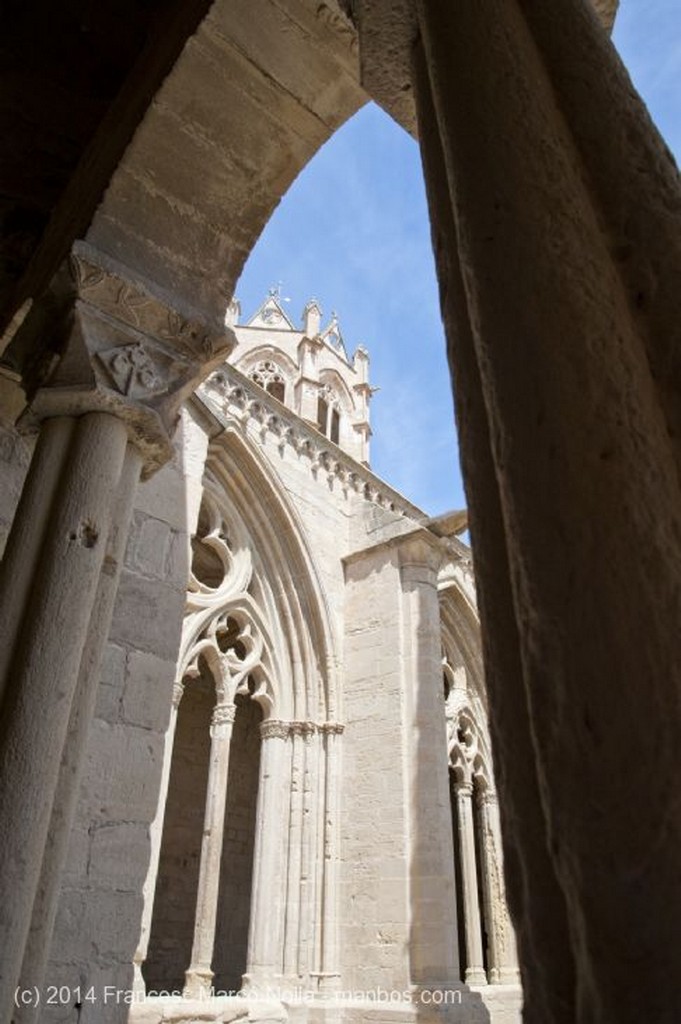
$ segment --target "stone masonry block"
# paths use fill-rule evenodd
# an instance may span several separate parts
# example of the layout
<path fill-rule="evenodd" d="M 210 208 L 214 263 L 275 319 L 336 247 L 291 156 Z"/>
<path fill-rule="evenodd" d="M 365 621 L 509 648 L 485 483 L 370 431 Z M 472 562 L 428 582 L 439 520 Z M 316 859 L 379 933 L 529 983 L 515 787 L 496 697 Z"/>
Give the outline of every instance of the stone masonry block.
<path fill-rule="evenodd" d="M 129 950 L 131 961 L 138 938 L 142 899 L 141 895 L 129 892 L 92 890 L 63 890 L 56 923 L 53 946 L 55 950 L 68 949 L 70 957 L 89 963 L 107 961 L 117 962 L 121 954 Z"/>
<path fill-rule="evenodd" d="M 100 683 L 98 689 L 95 716 L 106 721 L 113 723 L 118 720 L 120 706 L 126 675 L 126 653 L 125 649 L 109 642 L 105 649 L 100 675 Z"/>
<path fill-rule="evenodd" d="M 136 510 L 163 521 L 176 530 L 185 530 L 187 523 L 187 515 L 184 479 L 177 457 L 152 477 L 138 486 L 135 502 Z"/>
<path fill-rule="evenodd" d="M 136 512 L 126 554 L 126 564 L 131 568 L 145 575 L 164 578 L 167 554 L 171 541 L 171 531 L 169 525 L 160 519 Z"/>
<path fill-rule="evenodd" d="M 115 641 L 155 654 L 159 657 L 171 661 L 176 658 L 179 646 L 185 599 L 185 595 L 158 580 L 151 580 L 137 575 L 125 569 L 122 574 L 112 622 L 111 637 Z"/>
<path fill-rule="evenodd" d="M 148 867 L 149 851 L 149 830 L 146 824 L 123 822 L 95 828 L 92 832 L 90 864 L 90 880 L 92 884 L 121 891 L 134 891 L 139 888 L 140 878 L 144 879 Z"/>
<path fill-rule="evenodd" d="M 86 877 L 90 856 L 91 836 L 89 830 L 77 824 L 71 832 L 68 851 L 64 870 L 63 881 L 67 885 L 71 882 L 80 882 Z"/>
<path fill-rule="evenodd" d="M 150 822 L 155 815 L 163 752 L 164 737 L 159 733 L 125 724 L 114 725 L 95 719 L 92 726 L 82 787 L 79 817 L 89 825 L 93 822 L 133 821 Z"/>
<path fill-rule="evenodd" d="M 137 651 L 131 651 L 128 658 L 127 671 L 121 706 L 121 719 L 128 723 L 159 732 L 165 732 L 169 722 L 175 667 L 174 662 L 162 659 L 153 654 Z"/>
<path fill-rule="evenodd" d="M 166 555 L 164 570 L 164 577 L 168 584 L 184 593 L 186 592 L 191 562 L 191 551 L 189 537 L 184 531 L 172 531 Z"/>

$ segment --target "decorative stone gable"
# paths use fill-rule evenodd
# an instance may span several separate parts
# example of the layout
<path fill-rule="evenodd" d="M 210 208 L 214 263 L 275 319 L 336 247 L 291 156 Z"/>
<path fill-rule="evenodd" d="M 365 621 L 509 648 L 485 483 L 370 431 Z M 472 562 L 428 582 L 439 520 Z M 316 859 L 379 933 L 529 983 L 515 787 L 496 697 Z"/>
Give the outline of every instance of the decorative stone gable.
<path fill-rule="evenodd" d="M 278 288 L 271 288 L 266 299 L 245 326 L 262 329 L 267 328 L 277 330 L 295 330 L 295 327 L 284 310 Z"/>

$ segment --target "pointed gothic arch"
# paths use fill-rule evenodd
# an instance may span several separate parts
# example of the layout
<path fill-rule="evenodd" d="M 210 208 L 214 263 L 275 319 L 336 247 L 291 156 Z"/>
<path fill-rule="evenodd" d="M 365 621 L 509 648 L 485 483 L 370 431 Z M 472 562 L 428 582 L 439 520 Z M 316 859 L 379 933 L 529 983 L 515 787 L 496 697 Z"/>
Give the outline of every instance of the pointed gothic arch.
<path fill-rule="evenodd" d="M 150 903 L 136 962 L 140 979 L 148 953 L 152 960 L 151 979 L 157 980 L 159 949 L 172 948 L 176 973 L 178 960 L 185 957 L 185 994 L 199 997 L 224 977 L 232 990 L 258 991 L 295 965 L 297 973 L 309 978 L 335 971 L 338 838 L 338 739 L 342 729 L 337 720 L 332 630 L 318 578 L 295 513 L 271 474 L 266 473 L 255 450 L 231 426 L 213 441 L 208 455 L 177 674 L 173 715 L 166 745 L 165 789 L 156 823 L 158 838 L 146 891 L 159 899 L 169 889 L 162 868 L 175 863 L 164 807 L 170 807 L 176 770 L 175 733 L 194 680 L 212 680 L 214 703 L 210 721 L 210 767 L 206 778 L 205 818 L 196 886 L 194 928 L 190 959 L 185 936 L 183 948 L 163 937 L 164 907 Z M 249 794 L 234 797 L 232 778 L 237 768 L 235 738 L 247 735 L 246 708 L 258 704 L 261 716 L 259 750 L 251 746 L 250 764 L 259 766 L 251 859 L 240 882 L 233 880 L 226 850 L 231 840 L 230 815 L 238 800 L 247 807 Z M 243 920 L 244 913 L 249 921 L 247 947 L 243 928 L 225 932 L 226 919 Z M 302 784 L 303 777 L 317 780 L 312 791 Z M 253 776 L 253 769 L 243 765 L 238 777 Z M 312 853 L 321 847 L 328 853 L 323 859 Z M 238 901 L 238 914 L 229 899 Z"/>
<path fill-rule="evenodd" d="M 498 705 L 505 686 L 515 686 L 515 715 L 499 713 L 500 731 L 534 733 L 536 749 L 526 742 L 527 776 L 544 787 L 544 815 L 536 816 L 540 851 L 551 847 L 551 864 L 516 836 L 527 869 L 564 894 L 591 939 L 615 918 L 630 870 L 608 878 L 602 866 L 618 862 L 618 848 L 601 842 L 603 806 L 610 815 L 616 844 L 633 806 L 651 830 L 659 833 L 666 809 L 661 800 L 648 814 L 650 772 L 678 777 L 678 759 L 665 715 L 644 746 L 642 761 L 649 767 L 624 803 L 607 778 L 622 776 L 585 763 L 576 740 L 595 692 L 607 711 L 622 685 L 613 667 L 625 665 L 631 682 L 628 707 L 617 722 L 597 719 L 610 738 L 610 764 L 622 767 L 631 730 L 649 703 L 649 679 L 658 687 L 660 707 L 675 700 L 672 616 L 660 616 L 656 594 L 678 591 L 672 552 L 678 494 L 664 418 L 673 425 L 676 406 L 665 357 L 677 292 L 658 287 L 652 313 L 639 284 L 642 268 L 658 267 L 661 284 L 674 229 L 672 205 L 659 199 L 677 195 L 673 169 L 587 9 L 533 4 L 486 10 L 484 5 L 421 6 L 407 7 L 420 22 L 424 44 L 411 88 L 398 89 L 404 103 L 417 94 L 443 279 L 447 278 L 446 316 L 464 366 L 459 378 L 471 433 L 464 444 L 487 593 L 489 650 Z M 89 242 L 122 259 L 121 276 L 149 275 L 153 294 L 178 287 L 180 307 L 195 298 L 216 313 L 213 280 L 222 292 L 252 239 L 249 218 L 261 224 L 292 168 L 276 158 L 297 144 L 291 133 L 254 132 L 265 144 L 263 194 L 247 197 L 245 218 L 237 215 L 243 195 L 234 187 L 234 239 L 213 232 L 209 212 L 193 205 L 191 162 L 177 167 L 177 189 L 154 173 L 154 143 L 168 162 L 191 147 L 227 191 L 233 181 L 228 160 L 173 99 L 189 96 L 185 81 L 171 74 L 147 119 L 156 125 L 156 138 L 141 130 L 131 146 L 153 157 L 127 163 L 102 206 Z M 653 990 L 671 962 L 678 901 L 675 835 L 668 829 L 644 895 L 627 918 L 660 938 L 646 971 L 652 985 L 632 984 L 611 951 L 596 942 L 579 945 L 563 937 L 543 955 L 542 913 L 528 912 L 523 924 L 528 944 L 527 964 L 556 984 L 543 993 L 547 1005 L 560 1000 L 574 965 L 580 983 L 630 1014 L 639 1013 L 637 990 Z M 60 751 L 68 725 L 68 713 L 46 699 L 58 687 L 37 688 L 23 661 L 21 680 L 30 679 L 31 725 L 17 718 L 17 736 L 41 734 L 30 771 L 13 767 L 7 784 L 6 831 L 20 850 L 34 846 L 25 878 L 8 882 L 8 936 L 26 935 L 48 824 Z M 232 48 L 223 3 L 185 48 L 200 81 L 202 68 L 212 65 L 230 88 L 230 72 L 258 54 L 257 37 Z M 566 728 L 545 737 L 533 715 L 532 698 L 543 690 L 547 654 L 557 661 L 555 700 L 569 705 L 575 676 L 581 688 Z M 573 398 L 545 341 L 546 325 L 560 321 L 580 341 L 570 351 L 577 378 L 590 381 L 572 431 Z M 414 35 L 406 30 L 396 60 L 383 63 L 383 36 L 364 30 L 366 74 L 378 76 L 377 92 L 402 82 Z M 618 473 L 590 462 L 603 425 L 614 434 L 633 407 L 647 448 L 622 446 Z M 505 371 L 503 341 L 511 334 L 523 344 L 516 361 L 546 369 L 533 395 Z M 488 236 L 489 197 L 515 185 L 507 231 Z M 569 581 L 579 612 L 556 633 L 556 577 Z M 74 595 L 73 632 L 84 635 L 95 584 Z M 526 459 L 508 458 L 508 439 L 541 466 L 534 498 L 526 479 Z M 37 803 L 44 793 L 35 838 L 20 829 L 25 800 Z M 506 749 L 510 816 L 522 806 L 522 792 Z M 601 802 L 589 817 L 582 813 L 582 796 L 594 781 L 602 783 Z M 649 641 L 644 652 L 617 623 L 643 621 Z M 547 566 L 541 539 L 564 538 L 557 565 Z M 563 269 L 592 267 L 590 278 L 602 284 L 596 298 L 577 271 L 571 283 Z M 266 83 L 257 79 L 246 98 L 262 111 L 267 106 Z M 332 75 L 315 101 L 341 109 Z M 627 565 L 632 538 L 648 551 L 641 570 Z M 237 104 L 215 103 L 224 139 Z M 538 124 L 555 138 L 551 162 L 535 139 Z M 455 310 L 460 285 L 456 233 L 469 293 Z M 630 225 L 648 244 L 613 245 Z M 84 638 L 61 674 L 76 679 Z M 548 843 L 555 823 L 566 825 L 563 850 Z M 190 226 L 191 245 L 176 244 L 183 233 L 168 210 Z M 42 632 L 56 657 L 62 638 L 53 630 Z M 576 772 L 573 791 L 562 786 L 566 763 Z M 20 969 L 21 939 L 11 965 L 12 987 Z M 510 139 L 497 130 L 500 125 L 526 125 Z M 544 459 L 558 438 L 566 457 Z M 40 569 L 58 581 L 54 558 Z M 64 415 L 77 419 L 84 406 L 68 405 Z M 498 89 L 514 75 L 522 89 Z M 617 466 L 606 443 L 600 459 Z M 102 455 L 126 443 L 120 433 Z M 63 492 L 78 491 L 70 471 Z M 301 149 L 314 149 L 316 138 L 304 138 Z M 619 564 L 627 566 L 627 578 L 612 574 Z M 227 262 L 224 278 L 210 272 Z M 290 64 L 279 68 L 285 86 Z M 499 43 L 490 60 L 489 38 Z M 602 856 L 589 857 L 596 841 Z M 516 230 L 533 221 L 536 231 Z"/>
<path fill-rule="evenodd" d="M 320 371 L 320 383 L 330 388 L 337 398 L 337 402 L 342 410 L 347 416 L 351 416 L 355 412 L 356 406 L 356 402 L 347 384 L 336 369 L 331 368 L 325 368 Z"/>
<path fill-rule="evenodd" d="M 271 344 L 264 344 L 247 352 L 243 357 L 234 363 L 235 367 L 246 376 L 253 380 L 284 404 L 291 407 L 293 402 L 293 385 L 297 375 L 297 366 L 287 353 Z"/>
<path fill-rule="evenodd" d="M 266 599 L 279 623 L 293 668 L 291 705 L 282 704 L 276 713 L 298 719 L 312 716 L 331 721 L 339 716 L 336 672 L 338 661 L 337 642 L 331 626 L 332 618 L 326 595 L 319 579 L 313 555 L 296 511 L 288 500 L 285 490 L 254 446 L 249 444 L 235 425 L 230 425 L 211 446 L 207 461 L 207 478 L 213 485 L 229 489 L 235 510 L 247 520 L 254 546 L 265 570 L 258 578 L 262 580 L 277 580 L 277 586 L 269 590 Z"/>
<path fill-rule="evenodd" d="M 302 4 L 295 12 L 265 0 L 249 3 L 245 33 L 229 0 L 217 0 L 179 57 L 124 154 L 90 228 L 88 240 L 163 289 L 171 290 L 182 303 L 223 318 L 225 296 L 232 296 L 241 269 L 276 206 L 297 175 L 334 132 L 369 99 L 356 80 L 356 35 L 350 22 L 335 5 L 324 3 L 306 12 Z M 261 40 L 285 36 L 297 59 L 283 65 Z"/>

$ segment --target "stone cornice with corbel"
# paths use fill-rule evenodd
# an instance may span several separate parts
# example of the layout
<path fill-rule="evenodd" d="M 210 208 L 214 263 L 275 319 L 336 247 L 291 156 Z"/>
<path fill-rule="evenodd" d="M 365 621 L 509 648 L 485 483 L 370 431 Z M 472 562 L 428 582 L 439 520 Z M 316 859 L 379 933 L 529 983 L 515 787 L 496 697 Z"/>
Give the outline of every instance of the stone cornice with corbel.
<path fill-rule="evenodd" d="M 223 426 L 238 424 L 245 430 L 249 424 L 257 423 L 259 436 L 262 445 L 270 437 L 275 439 L 281 454 L 287 448 L 299 455 L 307 458 L 313 477 L 330 485 L 338 480 L 346 497 L 355 494 L 380 507 L 397 513 L 412 521 L 426 522 L 428 518 L 422 511 L 315 429 L 230 365 L 225 365 L 202 384 L 195 397 Z"/>
<path fill-rule="evenodd" d="M 171 438 L 182 403 L 191 395 L 205 375 L 227 358 L 237 342 L 232 329 L 207 322 L 194 312 L 180 312 L 149 293 L 141 283 L 128 280 L 122 268 L 84 243 L 78 243 L 53 283 L 50 298 L 58 331 L 62 334 L 61 354 L 47 379 L 42 381 L 32 399 L 28 415 L 39 420 L 55 416 L 76 416 L 95 411 L 109 413 L 125 421 L 131 440 L 141 450 L 146 478 L 172 457 Z"/>

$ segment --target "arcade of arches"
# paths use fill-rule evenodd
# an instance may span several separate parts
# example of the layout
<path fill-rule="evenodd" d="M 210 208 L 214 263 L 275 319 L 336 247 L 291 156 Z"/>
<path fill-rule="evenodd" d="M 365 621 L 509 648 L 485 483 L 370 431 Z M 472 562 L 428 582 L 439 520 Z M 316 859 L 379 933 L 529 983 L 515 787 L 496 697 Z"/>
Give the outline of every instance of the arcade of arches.
<path fill-rule="evenodd" d="M 60 18 L 42 1 L 15 17 L 1 48 L 8 86 L 2 190 L 7 242 L 0 268 L 3 558 L 0 570 L 0 1021 L 94 1022 L 277 1019 L 518 1021 L 530 1024 L 669 1024 L 680 1016 L 676 978 L 681 948 L 681 859 L 678 623 L 681 611 L 679 436 L 681 200 L 678 172 L 609 42 L 616 1 L 207 0 L 60 6 Z M 317 148 L 370 97 L 420 140 L 450 360 L 475 560 L 475 587 L 460 514 L 430 519 L 370 471 L 368 353 L 349 355 L 339 325 L 310 301 L 298 329 L 271 294 L 246 324 L 231 296 L 243 264 L 275 205 Z M 389 1006 L 370 999 L 379 990 L 401 993 Z M 207 997 L 212 984 L 242 996 Z"/>

